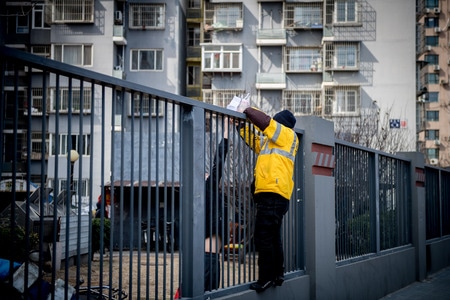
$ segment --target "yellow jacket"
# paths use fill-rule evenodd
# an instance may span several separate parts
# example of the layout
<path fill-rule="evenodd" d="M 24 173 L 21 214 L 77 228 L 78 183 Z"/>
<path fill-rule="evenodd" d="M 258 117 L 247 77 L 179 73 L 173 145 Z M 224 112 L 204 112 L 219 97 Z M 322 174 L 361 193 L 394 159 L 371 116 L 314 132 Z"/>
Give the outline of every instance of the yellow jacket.
<path fill-rule="evenodd" d="M 299 143 L 298 138 L 294 130 L 283 125 L 277 122 L 272 118 L 267 126 L 263 131 L 255 125 L 255 128 L 263 135 L 257 135 L 246 126 L 240 129 L 240 134 L 246 142 L 258 155 L 254 171 L 255 183 L 255 194 L 266 192 L 277 193 L 290 201 L 294 185 L 293 178 L 295 159 Z"/>

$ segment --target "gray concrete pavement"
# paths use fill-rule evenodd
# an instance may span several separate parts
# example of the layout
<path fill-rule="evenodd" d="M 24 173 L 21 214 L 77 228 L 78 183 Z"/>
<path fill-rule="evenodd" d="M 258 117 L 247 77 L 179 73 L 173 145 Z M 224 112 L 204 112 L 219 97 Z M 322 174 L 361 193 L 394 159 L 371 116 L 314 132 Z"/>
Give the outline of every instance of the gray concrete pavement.
<path fill-rule="evenodd" d="M 431 300 L 450 300 L 450 266 L 444 269 L 428 276 L 424 281 L 420 282 L 415 282 L 404 288 L 388 295 L 379 300 L 420 300 L 424 299 Z"/>

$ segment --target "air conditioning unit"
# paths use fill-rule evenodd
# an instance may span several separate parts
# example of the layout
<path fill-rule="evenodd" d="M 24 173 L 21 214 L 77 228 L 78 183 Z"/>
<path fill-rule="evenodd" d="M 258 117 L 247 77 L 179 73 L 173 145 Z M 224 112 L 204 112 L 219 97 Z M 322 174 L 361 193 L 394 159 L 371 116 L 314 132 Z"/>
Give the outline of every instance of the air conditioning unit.
<path fill-rule="evenodd" d="M 236 28 L 243 28 L 243 20 L 241 19 L 237 19 L 236 22 Z"/>
<path fill-rule="evenodd" d="M 439 14 L 440 12 L 440 8 L 436 7 L 438 8 L 434 8 L 434 12 L 435 14 Z"/>
<path fill-rule="evenodd" d="M 122 12 L 120 11 L 115 11 L 115 17 L 114 15 L 115 21 L 115 23 L 120 25 L 121 23 L 122 25 L 123 19 Z"/>
<path fill-rule="evenodd" d="M 435 33 L 440 33 L 441 32 L 441 28 L 439 27 L 435 27 L 434 29 Z"/>
<path fill-rule="evenodd" d="M 426 8 L 425 11 L 427 14 L 432 12 L 432 9 L 430 8 Z"/>
<path fill-rule="evenodd" d="M 438 65 L 434 65 L 434 71 L 440 71 L 440 66 Z"/>
<path fill-rule="evenodd" d="M 434 158 L 430 159 L 430 164 L 433 165 L 437 165 L 439 163 L 438 159 Z"/>
<path fill-rule="evenodd" d="M 443 85 L 447 85 L 448 83 L 448 81 L 443 79 L 439 82 Z"/>
<path fill-rule="evenodd" d="M 427 51 L 427 52 L 431 51 L 432 47 L 433 46 L 428 45 L 426 46 L 425 47 L 425 51 Z"/>
<path fill-rule="evenodd" d="M 435 145 L 439 146 L 441 144 L 439 139 L 437 139 L 434 141 Z"/>

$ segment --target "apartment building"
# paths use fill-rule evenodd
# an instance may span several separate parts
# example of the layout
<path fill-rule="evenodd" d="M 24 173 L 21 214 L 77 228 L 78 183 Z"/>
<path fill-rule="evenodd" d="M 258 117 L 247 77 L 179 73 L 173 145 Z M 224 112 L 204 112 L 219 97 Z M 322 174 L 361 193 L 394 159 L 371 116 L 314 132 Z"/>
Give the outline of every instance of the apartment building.
<path fill-rule="evenodd" d="M 416 50 L 417 56 L 417 141 L 418 143 L 417 150 L 425 154 L 428 164 L 444 167 L 450 167 L 450 111 L 449 92 L 450 38 L 449 31 L 450 5 L 449 1 L 427 0 L 425 1 L 418 1 L 417 10 L 417 46 Z"/>
<path fill-rule="evenodd" d="M 123 79 L 225 107 L 233 96 L 250 94 L 252 104 L 272 115 L 282 109 L 291 109 L 297 117 L 314 115 L 332 120 L 352 135 L 363 119 L 380 113 L 389 113 L 390 131 L 397 132 L 404 136 L 403 151 L 416 150 L 416 89 L 415 17 L 416 5 L 410 0 L 387 1 L 381 0 L 321 0 L 251 1 L 195 0 L 177 1 L 123 0 L 45 0 L 39 1 L 6 1 L 1 4 L 2 43 L 50 58 Z M 32 91 L 32 121 L 39 125 L 45 117 L 48 131 L 43 145 L 41 135 L 31 133 L 33 152 L 40 153 L 43 146 L 46 150 L 47 175 L 46 184 L 54 186 L 56 159 L 65 159 L 69 144 L 80 153 L 81 159 L 101 155 L 109 167 L 110 153 L 90 152 L 91 145 L 98 149 L 99 138 L 79 133 L 90 123 L 82 121 L 93 113 L 98 114 L 95 104 L 92 108 L 90 87 L 79 87 L 79 92 L 74 93 L 74 122 L 70 129 L 63 126 L 55 129 L 55 78 L 49 78 L 48 105 L 43 115 L 43 91 L 37 88 Z M 111 117 L 110 105 L 104 114 L 106 122 L 114 122 L 117 132 L 127 128 L 136 112 L 145 111 L 148 122 L 158 122 L 159 111 L 148 98 L 140 104 L 139 99 L 122 98 L 119 92 L 117 96 L 117 118 Z M 93 182 L 89 182 L 89 170 L 84 170 L 81 176 L 84 195 L 98 196 L 101 179 L 100 168 L 95 168 Z M 61 108 L 67 107 L 65 88 L 69 83 L 63 80 L 61 84 Z M 42 74 L 33 73 L 33 80 L 38 83 L 42 81 Z M 41 171 L 37 167 L 31 171 L 39 181 Z M 65 170 L 57 170 L 63 186 Z M 4 126 L 5 145 L 8 141 L 8 126 Z M 122 108 L 126 110 L 126 118 L 119 117 Z M 105 141 L 116 132 L 106 132 Z M 23 123 L 24 136 L 21 144 L 25 146 L 25 123 Z M 69 118 L 62 110 L 59 118 Z M 429 54 L 436 52 L 438 47 L 433 47 Z M 445 25 L 444 18 L 440 17 L 441 26 Z M 5 150 L 4 155 L 16 155 Z M 40 159 L 36 153 L 35 163 Z M 436 85 L 440 89 L 446 85 Z M 61 124 L 69 124 L 60 119 Z M 428 97 L 432 96 L 430 87 Z"/>

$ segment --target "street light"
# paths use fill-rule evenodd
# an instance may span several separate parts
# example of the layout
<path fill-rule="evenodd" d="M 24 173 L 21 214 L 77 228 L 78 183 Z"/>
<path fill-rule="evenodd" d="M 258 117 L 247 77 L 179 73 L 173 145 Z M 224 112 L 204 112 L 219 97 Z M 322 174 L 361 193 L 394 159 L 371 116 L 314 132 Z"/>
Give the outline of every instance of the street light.
<path fill-rule="evenodd" d="M 79 159 L 79 153 L 75 150 L 73 149 L 68 152 L 66 156 L 68 157 L 71 163 L 70 176 L 70 193 L 72 193 L 73 187 L 73 178 L 74 166 L 75 162 Z"/>

